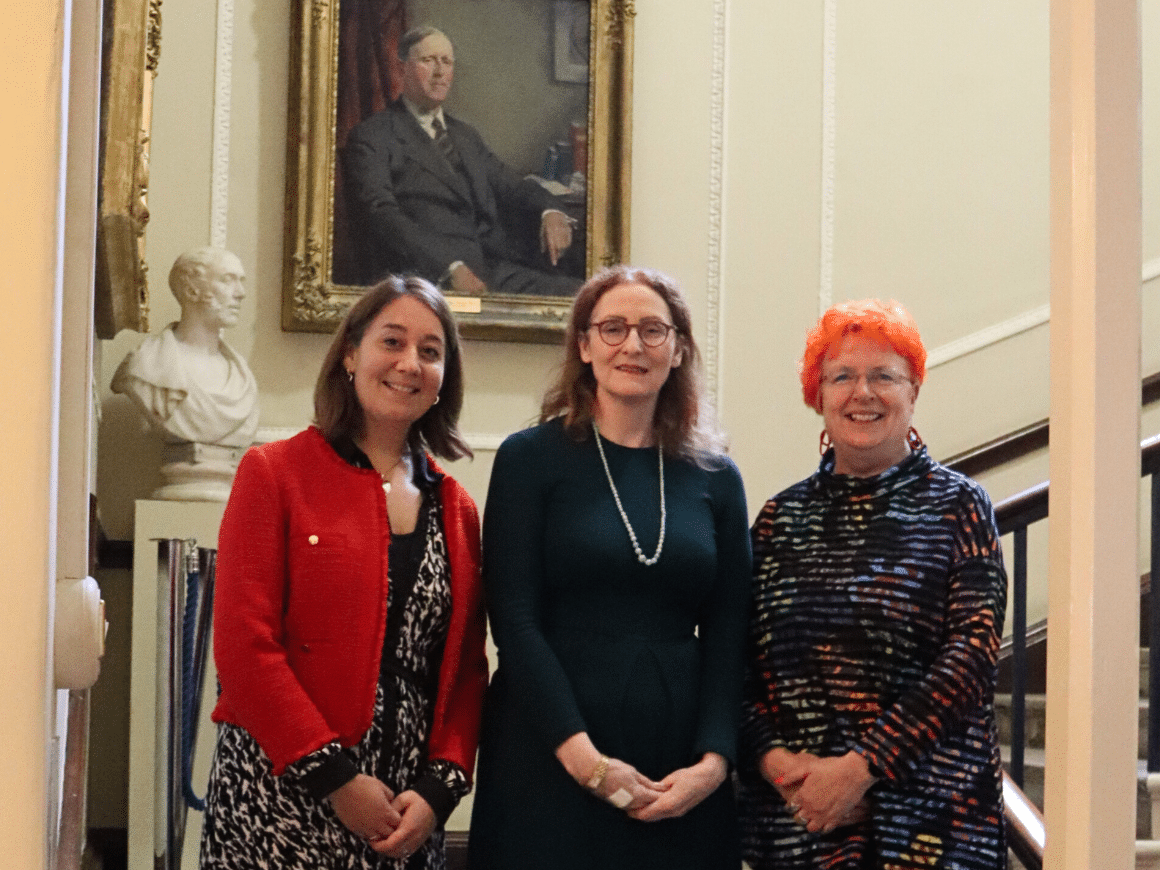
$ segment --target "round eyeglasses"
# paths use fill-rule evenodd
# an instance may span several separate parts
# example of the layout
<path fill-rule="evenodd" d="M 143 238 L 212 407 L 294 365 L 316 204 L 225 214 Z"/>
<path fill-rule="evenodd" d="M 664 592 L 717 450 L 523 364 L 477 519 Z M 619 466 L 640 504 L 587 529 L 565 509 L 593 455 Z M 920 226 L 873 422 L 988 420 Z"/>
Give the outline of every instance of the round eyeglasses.
<path fill-rule="evenodd" d="M 622 318 L 609 318 L 602 321 L 590 323 L 588 328 L 595 328 L 606 345 L 615 347 L 624 343 L 631 331 L 635 329 L 641 342 L 647 347 L 657 347 L 665 343 L 670 332 L 677 331 L 677 327 L 656 318 L 646 318 L 636 323 L 629 323 Z"/>

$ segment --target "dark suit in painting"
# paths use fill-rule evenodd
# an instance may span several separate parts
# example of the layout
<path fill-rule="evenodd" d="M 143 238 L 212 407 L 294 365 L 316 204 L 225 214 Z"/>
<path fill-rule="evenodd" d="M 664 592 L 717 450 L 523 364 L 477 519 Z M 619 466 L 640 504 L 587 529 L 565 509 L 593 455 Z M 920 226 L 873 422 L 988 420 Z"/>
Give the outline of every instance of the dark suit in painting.
<path fill-rule="evenodd" d="M 554 198 L 536 182 L 522 178 L 492 154 L 475 128 L 444 114 L 447 130 L 455 150 L 450 160 L 400 100 L 352 128 L 342 154 L 354 219 L 361 225 L 365 257 L 373 280 L 388 272 L 414 272 L 438 283 L 453 263 L 464 262 L 493 292 L 571 296 L 582 282 L 578 279 L 537 269 L 533 259 L 538 249 L 536 237 L 523 246 L 511 237 L 500 217 L 521 213 L 538 227 L 542 212 L 560 207 Z"/>

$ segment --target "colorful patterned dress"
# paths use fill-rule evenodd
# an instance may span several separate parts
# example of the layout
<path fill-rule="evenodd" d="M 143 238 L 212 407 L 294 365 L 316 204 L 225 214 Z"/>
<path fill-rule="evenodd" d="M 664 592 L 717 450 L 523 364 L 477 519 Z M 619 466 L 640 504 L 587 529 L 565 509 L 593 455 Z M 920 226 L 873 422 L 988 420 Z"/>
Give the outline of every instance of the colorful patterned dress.
<path fill-rule="evenodd" d="M 1001 769 L 993 707 L 995 672 L 1006 599 L 1006 580 L 991 503 L 975 482 L 934 462 L 923 448 L 879 476 L 862 478 L 835 474 L 832 450 L 824 457 L 817 473 L 768 501 L 753 527 L 755 575 L 741 742 L 742 851 L 754 870 L 804 868 L 1005 868 L 1007 860 L 1002 815 Z M 775 746 L 829 757 L 859 751 L 879 780 L 867 793 L 872 805 L 870 820 L 825 834 L 809 832 L 794 822 L 778 792 L 758 775 L 757 760 Z"/>

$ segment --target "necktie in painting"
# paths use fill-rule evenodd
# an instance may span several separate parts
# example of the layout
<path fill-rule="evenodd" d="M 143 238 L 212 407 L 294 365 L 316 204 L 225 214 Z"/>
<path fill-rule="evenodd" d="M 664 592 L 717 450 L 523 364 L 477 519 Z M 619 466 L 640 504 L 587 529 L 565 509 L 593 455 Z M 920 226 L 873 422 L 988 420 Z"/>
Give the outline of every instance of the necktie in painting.
<path fill-rule="evenodd" d="M 440 118 L 437 116 L 433 119 L 432 123 L 435 134 L 434 140 L 440 151 L 452 166 L 458 167 L 459 161 L 455 146 L 450 136 L 448 131 Z"/>

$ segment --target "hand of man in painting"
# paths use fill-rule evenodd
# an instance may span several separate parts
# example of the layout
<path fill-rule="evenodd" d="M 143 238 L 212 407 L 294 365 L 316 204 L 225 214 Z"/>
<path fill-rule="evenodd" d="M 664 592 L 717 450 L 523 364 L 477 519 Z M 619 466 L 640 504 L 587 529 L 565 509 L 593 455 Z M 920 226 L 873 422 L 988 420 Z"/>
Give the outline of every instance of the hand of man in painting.
<path fill-rule="evenodd" d="M 473 295 L 478 295 L 486 292 L 486 286 L 466 264 L 460 263 L 450 271 L 450 289 L 458 293 Z"/>
<path fill-rule="evenodd" d="M 328 799 L 340 821 L 354 834 L 369 841 L 388 837 L 395 832 L 401 821 L 400 813 L 392 804 L 394 796 L 390 789 L 378 779 L 364 774 L 358 774 L 351 780 L 330 794 Z"/>
<path fill-rule="evenodd" d="M 556 266 L 562 254 L 572 245 L 572 221 L 567 215 L 559 211 L 548 211 L 543 214 L 541 230 L 541 250 L 547 253 L 551 264 Z"/>
<path fill-rule="evenodd" d="M 422 847 L 436 827 L 436 819 L 434 811 L 424 798 L 414 791 L 408 790 L 399 794 L 391 804 L 401 814 L 401 820 L 395 831 L 388 837 L 380 839 L 371 838 L 371 846 L 377 853 L 399 860 L 405 859 Z"/>
<path fill-rule="evenodd" d="M 642 821 L 651 821 L 682 816 L 715 791 L 727 777 L 728 766 L 724 757 L 717 753 L 710 752 L 705 754 L 699 762 L 691 766 L 673 771 L 659 783 L 667 790 L 645 807 L 627 812 L 629 816 Z"/>

